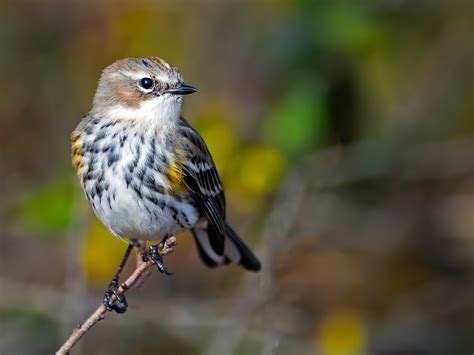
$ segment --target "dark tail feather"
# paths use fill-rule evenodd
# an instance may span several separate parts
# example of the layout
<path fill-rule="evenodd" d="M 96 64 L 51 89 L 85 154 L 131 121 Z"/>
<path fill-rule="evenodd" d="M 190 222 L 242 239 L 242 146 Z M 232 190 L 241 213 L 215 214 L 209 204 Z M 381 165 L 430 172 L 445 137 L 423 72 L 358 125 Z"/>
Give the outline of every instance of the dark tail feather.
<path fill-rule="evenodd" d="M 220 237 L 213 235 L 213 229 L 201 228 L 196 227 L 191 230 L 198 249 L 198 252 L 201 258 L 206 265 L 213 268 L 220 265 L 225 265 L 231 262 L 239 264 L 248 270 L 257 271 L 261 269 L 261 265 L 258 259 L 253 253 L 245 244 L 231 227 L 227 223 L 225 229 L 226 235 L 223 255 L 218 251 L 212 242 L 213 238 Z"/>
<path fill-rule="evenodd" d="M 209 267 L 214 268 L 218 266 L 230 263 L 230 260 L 224 257 L 224 255 L 219 255 L 213 247 L 211 241 L 212 237 L 206 228 L 192 228 L 191 231 L 197 246 L 198 253 L 204 264 Z"/>
<path fill-rule="evenodd" d="M 240 255 L 240 260 L 237 262 L 241 265 L 246 269 L 252 271 L 257 271 L 261 270 L 261 263 L 254 254 L 245 244 L 240 238 L 234 230 L 226 223 L 225 229 L 226 233 L 226 237 L 232 242 L 233 246 L 235 246 L 238 251 Z M 225 253 L 227 256 L 227 247 Z"/>

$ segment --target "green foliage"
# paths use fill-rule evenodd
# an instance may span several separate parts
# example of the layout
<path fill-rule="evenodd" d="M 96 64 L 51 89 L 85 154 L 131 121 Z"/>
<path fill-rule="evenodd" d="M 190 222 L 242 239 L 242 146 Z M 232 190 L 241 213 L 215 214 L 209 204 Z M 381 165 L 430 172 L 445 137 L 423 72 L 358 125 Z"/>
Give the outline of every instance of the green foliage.
<path fill-rule="evenodd" d="M 276 104 L 274 109 L 270 111 L 264 123 L 264 134 L 270 142 L 274 144 L 286 154 L 292 158 L 322 145 L 324 141 L 328 127 L 328 121 L 326 97 L 324 88 L 319 82 L 309 82 L 297 83 L 280 102 Z"/>
<path fill-rule="evenodd" d="M 315 19 L 312 23 L 313 29 L 313 35 L 319 41 L 323 42 L 325 46 L 339 52 L 345 52 L 349 54 L 354 54 L 361 53 L 368 50 L 372 46 L 378 44 L 378 40 L 382 37 L 383 27 L 376 23 L 374 17 L 369 14 L 367 8 L 351 4 L 347 4 L 344 6 L 331 6 L 320 12 L 314 12 Z"/>
<path fill-rule="evenodd" d="M 70 179 L 65 179 L 60 181 L 48 183 L 47 185 L 40 185 L 34 190 L 26 192 L 14 204 L 14 226 L 18 229 L 24 232 L 28 232 L 38 236 L 62 238 L 71 221 L 73 205 L 74 187 Z"/>

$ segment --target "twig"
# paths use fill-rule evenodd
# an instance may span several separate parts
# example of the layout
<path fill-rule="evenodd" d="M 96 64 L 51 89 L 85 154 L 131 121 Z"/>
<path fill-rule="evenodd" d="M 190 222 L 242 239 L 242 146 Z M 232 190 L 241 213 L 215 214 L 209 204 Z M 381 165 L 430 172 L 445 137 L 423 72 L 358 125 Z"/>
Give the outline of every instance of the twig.
<path fill-rule="evenodd" d="M 101 320 L 103 320 L 107 311 L 106 307 L 103 304 L 94 311 L 84 323 L 80 324 L 75 328 L 70 336 L 56 353 L 56 355 L 64 355 L 68 354 L 70 350 L 86 333 L 92 327 Z M 142 276 L 149 268 L 155 264 L 152 260 L 146 262 L 142 261 L 137 264 L 136 268 L 129 278 L 121 284 L 118 290 L 119 293 L 124 293 L 133 286 L 140 280 Z M 172 252 L 176 242 L 176 237 L 169 237 L 163 245 L 160 245 L 158 249 L 159 253 L 163 256 Z M 117 296 L 113 295 L 111 299 L 115 300 Z"/>
<path fill-rule="evenodd" d="M 86 206 L 80 203 L 82 200 L 82 195 L 78 189 L 74 189 L 73 208 L 71 208 L 71 222 L 66 233 L 66 237 L 68 248 L 67 252 L 70 256 L 66 265 L 66 272 L 63 286 L 66 291 L 62 296 L 60 301 L 55 305 L 61 304 L 62 311 L 59 313 L 62 318 L 62 325 L 59 333 L 60 339 L 65 338 L 69 335 L 69 329 L 75 326 L 74 319 L 78 319 L 78 317 L 82 317 L 85 313 L 87 303 L 84 302 L 86 292 L 84 272 L 80 266 L 80 256 L 77 252 L 82 244 L 85 233 L 86 219 L 90 218 L 90 214 L 86 214 Z M 75 349 L 75 354 L 83 354 L 80 344 Z"/>

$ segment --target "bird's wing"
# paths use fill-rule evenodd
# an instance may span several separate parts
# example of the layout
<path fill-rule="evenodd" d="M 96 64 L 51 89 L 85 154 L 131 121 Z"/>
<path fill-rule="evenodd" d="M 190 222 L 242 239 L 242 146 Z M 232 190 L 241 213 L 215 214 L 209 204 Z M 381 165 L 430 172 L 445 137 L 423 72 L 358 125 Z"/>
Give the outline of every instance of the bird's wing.
<path fill-rule="evenodd" d="M 213 160 L 205 143 L 201 136 L 188 124 L 184 118 L 180 119 L 180 130 L 181 135 L 184 139 L 184 146 L 187 156 L 186 162 L 183 167 L 184 173 L 184 180 L 186 187 L 208 220 L 208 227 L 210 239 L 213 248 L 218 255 L 222 255 L 224 251 L 225 225 L 225 197 L 222 185 Z"/>

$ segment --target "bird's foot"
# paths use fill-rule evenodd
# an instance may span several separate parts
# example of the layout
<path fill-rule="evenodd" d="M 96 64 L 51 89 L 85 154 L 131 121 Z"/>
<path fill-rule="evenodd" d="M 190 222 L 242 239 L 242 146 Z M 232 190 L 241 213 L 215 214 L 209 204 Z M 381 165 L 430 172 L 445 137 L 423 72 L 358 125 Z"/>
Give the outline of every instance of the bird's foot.
<path fill-rule="evenodd" d="M 128 307 L 128 304 L 124 295 L 124 294 L 118 291 L 118 281 L 115 279 L 113 279 L 110 284 L 109 287 L 105 293 L 103 301 L 104 305 L 108 311 L 114 311 L 120 314 L 125 313 Z"/>
<path fill-rule="evenodd" d="M 171 235 L 170 234 L 166 234 L 158 244 L 157 246 L 162 249 L 167 245 L 167 241 L 171 238 Z"/>
<path fill-rule="evenodd" d="M 147 255 L 147 257 L 149 256 L 153 262 L 157 265 L 158 270 L 163 274 L 171 276 L 174 273 L 172 273 L 168 271 L 166 266 L 163 261 L 163 258 L 160 252 L 163 248 L 165 244 L 160 243 L 157 245 L 151 245 L 149 248 L 149 255 Z"/>

